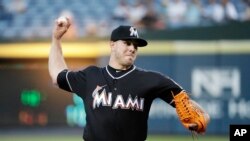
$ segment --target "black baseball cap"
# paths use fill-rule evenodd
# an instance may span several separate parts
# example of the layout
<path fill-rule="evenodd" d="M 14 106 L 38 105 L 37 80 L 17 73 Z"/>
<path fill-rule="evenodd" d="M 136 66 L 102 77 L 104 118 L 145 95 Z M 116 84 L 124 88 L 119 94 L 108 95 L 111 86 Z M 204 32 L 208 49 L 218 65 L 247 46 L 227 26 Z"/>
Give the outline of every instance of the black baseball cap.
<path fill-rule="evenodd" d="M 112 31 L 111 35 L 111 39 L 110 39 L 111 41 L 124 40 L 132 40 L 137 43 L 138 47 L 143 47 L 147 45 L 148 44 L 147 41 L 139 37 L 138 33 L 136 28 L 132 26 L 128 26 L 122 25 L 118 27 Z"/>

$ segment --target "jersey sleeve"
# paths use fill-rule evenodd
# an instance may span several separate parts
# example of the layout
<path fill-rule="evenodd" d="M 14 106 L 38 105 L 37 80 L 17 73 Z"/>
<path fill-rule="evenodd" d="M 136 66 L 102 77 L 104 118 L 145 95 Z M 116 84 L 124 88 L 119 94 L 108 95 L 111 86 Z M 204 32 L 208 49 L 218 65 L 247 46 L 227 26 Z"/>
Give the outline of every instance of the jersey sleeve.
<path fill-rule="evenodd" d="M 159 77 L 158 80 L 159 80 L 158 82 L 156 96 L 161 99 L 165 101 L 171 105 L 174 106 L 173 100 L 173 96 L 176 95 L 182 91 L 183 91 L 183 89 L 179 84 L 169 77 L 162 74 L 159 74 L 158 77 Z"/>
<path fill-rule="evenodd" d="M 83 90 L 84 92 L 86 85 L 86 70 L 75 71 L 63 70 L 58 74 L 57 81 L 59 88 L 60 88 L 69 92 L 72 92 L 78 94 L 82 93 Z"/>
<path fill-rule="evenodd" d="M 60 88 L 69 92 L 73 92 L 72 91 L 69 84 L 67 80 L 68 80 L 67 77 L 67 75 L 69 71 L 65 69 L 65 70 L 62 71 L 58 74 L 57 79 L 57 83 L 59 87 Z"/>

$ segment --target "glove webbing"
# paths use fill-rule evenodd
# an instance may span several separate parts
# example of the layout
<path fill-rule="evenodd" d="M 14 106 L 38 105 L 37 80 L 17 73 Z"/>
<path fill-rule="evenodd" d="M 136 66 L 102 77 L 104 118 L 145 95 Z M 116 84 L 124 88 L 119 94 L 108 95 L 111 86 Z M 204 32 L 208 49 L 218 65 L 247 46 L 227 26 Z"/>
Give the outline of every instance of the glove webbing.
<path fill-rule="evenodd" d="M 171 92 L 174 98 L 174 102 L 178 104 L 176 104 L 174 105 L 179 107 L 178 108 L 176 107 L 177 112 L 181 121 L 188 122 L 191 118 L 192 116 L 189 110 L 189 108 L 193 108 L 190 106 L 193 104 L 191 104 L 188 96 L 186 95 L 181 95 L 181 99 L 180 97 L 179 100 L 176 100 L 174 95 L 173 92 Z M 195 130 L 189 128 L 191 132 L 193 141 L 196 139 L 197 140 L 198 140 L 198 136 L 196 132 L 195 131 Z"/>
<path fill-rule="evenodd" d="M 173 95 L 176 108 L 178 114 L 181 121 L 188 122 L 192 117 L 191 112 L 188 110 L 193 107 L 191 107 L 192 104 L 190 102 L 189 97 L 185 94 L 174 96 L 172 92 L 172 96 Z M 174 97 L 179 97 L 178 100 Z"/>

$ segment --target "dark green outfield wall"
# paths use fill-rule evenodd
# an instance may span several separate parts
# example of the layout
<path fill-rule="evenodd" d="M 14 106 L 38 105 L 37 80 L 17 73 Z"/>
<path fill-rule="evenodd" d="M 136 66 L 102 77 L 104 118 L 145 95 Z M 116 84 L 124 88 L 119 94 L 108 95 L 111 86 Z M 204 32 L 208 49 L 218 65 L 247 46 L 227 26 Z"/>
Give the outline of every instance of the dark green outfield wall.
<path fill-rule="evenodd" d="M 156 31 L 146 31 L 144 35 L 144 37 L 148 39 L 167 40 L 210 40 L 229 39 L 250 39 L 250 21 L 248 22 L 236 22 L 230 23 L 226 25 L 219 25 L 215 26 L 201 27 L 187 28 L 174 30 Z"/>

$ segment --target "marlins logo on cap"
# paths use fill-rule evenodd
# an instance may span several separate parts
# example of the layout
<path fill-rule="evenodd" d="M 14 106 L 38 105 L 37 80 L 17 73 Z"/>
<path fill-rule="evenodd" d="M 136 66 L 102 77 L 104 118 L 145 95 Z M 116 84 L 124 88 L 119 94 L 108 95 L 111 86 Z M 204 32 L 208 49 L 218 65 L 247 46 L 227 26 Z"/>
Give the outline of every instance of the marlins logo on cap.
<path fill-rule="evenodd" d="M 118 27 L 112 31 L 111 37 L 111 41 L 124 40 L 133 40 L 138 43 L 138 47 L 143 47 L 147 45 L 147 41 L 139 37 L 138 32 L 136 28 L 132 26 L 120 26 Z"/>

